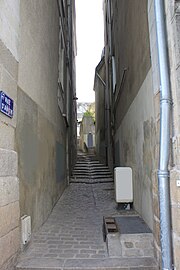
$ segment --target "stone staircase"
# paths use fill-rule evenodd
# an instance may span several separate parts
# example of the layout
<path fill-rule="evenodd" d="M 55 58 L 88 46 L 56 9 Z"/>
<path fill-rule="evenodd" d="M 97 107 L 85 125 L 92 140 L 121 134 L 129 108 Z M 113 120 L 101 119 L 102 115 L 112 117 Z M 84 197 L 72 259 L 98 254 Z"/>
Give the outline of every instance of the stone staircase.
<path fill-rule="evenodd" d="M 96 155 L 87 155 L 80 153 L 79 153 L 76 164 L 73 171 L 70 181 L 72 183 L 88 183 L 86 184 L 104 183 L 113 182 L 113 177 L 108 167 L 103 164 L 100 163 L 95 156 Z"/>

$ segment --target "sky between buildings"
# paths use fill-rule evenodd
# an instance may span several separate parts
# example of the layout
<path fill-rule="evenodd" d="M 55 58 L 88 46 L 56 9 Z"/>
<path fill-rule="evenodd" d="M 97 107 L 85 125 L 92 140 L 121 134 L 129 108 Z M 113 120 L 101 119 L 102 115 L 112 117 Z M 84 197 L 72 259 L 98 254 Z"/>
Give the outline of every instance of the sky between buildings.
<path fill-rule="evenodd" d="M 77 47 L 76 70 L 76 75 L 77 79 L 76 86 L 78 101 L 81 102 L 94 102 L 94 93 L 93 89 L 94 81 L 95 68 L 99 62 L 101 58 L 101 54 L 104 46 L 104 40 L 103 19 L 102 0 L 76 0 L 76 19 L 77 41 Z"/>

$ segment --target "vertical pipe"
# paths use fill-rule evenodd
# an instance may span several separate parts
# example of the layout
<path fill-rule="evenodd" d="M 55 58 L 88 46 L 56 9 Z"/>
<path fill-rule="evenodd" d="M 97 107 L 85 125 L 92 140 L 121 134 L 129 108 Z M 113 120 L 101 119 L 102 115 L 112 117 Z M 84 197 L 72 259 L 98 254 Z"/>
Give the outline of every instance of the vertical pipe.
<path fill-rule="evenodd" d="M 72 99 L 73 95 L 73 91 L 72 72 L 72 1 L 70 0 L 67 1 L 68 11 L 68 71 L 69 75 L 68 86 L 68 108 L 67 107 L 68 113 L 68 121 L 69 125 L 68 134 L 68 142 L 69 148 L 68 146 L 69 164 L 69 175 L 71 175 L 72 167 L 72 131 L 73 133 L 72 124 L 72 104 L 73 100 Z"/>
<path fill-rule="evenodd" d="M 111 9 L 110 0 L 107 0 L 106 4 L 107 12 L 107 21 L 106 28 L 107 34 L 107 43 L 105 59 L 106 59 L 106 109 L 105 107 L 106 112 L 107 130 L 107 151 L 108 161 L 108 165 L 111 171 L 113 168 L 113 160 L 112 149 L 111 130 L 111 110 L 110 112 L 111 102 L 112 84 L 111 71 L 112 67 L 111 67 L 112 47 L 112 42 L 111 23 Z"/>
<path fill-rule="evenodd" d="M 161 242 L 162 262 L 162 270 L 172 270 L 172 250 L 171 227 L 170 200 L 169 183 L 169 173 L 168 169 L 170 148 L 170 122 L 171 100 L 170 84 L 169 67 L 168 58 L 167 43 L 165 17 L 165 11 L 164 0 L 155 0 L 156 27 L 159 63 L 161 96 L 160 105 L 160 142 L 159 165 L 158 175 L 159 191 L 160 217 Z"/>

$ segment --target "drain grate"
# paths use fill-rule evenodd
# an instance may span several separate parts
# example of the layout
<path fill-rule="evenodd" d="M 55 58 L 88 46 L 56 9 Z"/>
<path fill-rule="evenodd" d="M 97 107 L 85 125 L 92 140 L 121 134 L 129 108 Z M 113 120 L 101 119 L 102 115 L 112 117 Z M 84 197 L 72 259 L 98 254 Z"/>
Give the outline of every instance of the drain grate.
<path fill-rule="evenodd" d="M 151 233 L 151 231 L 150 229 L 143 219 L 139 216 L 120 216 L 115 218 L 118 229 L 119 230 L 121 234 L 134 234 L 147 233 Z"/>
<path fill-rule="evenodd" d="M 112 233 L 117 233 L 118 231 L 118 229 L 115 218 L 111 217 L 104 217 L 103 220 L 103 235 L 104 241 L 106 241 L 107 235 L 107 234 Z"/>

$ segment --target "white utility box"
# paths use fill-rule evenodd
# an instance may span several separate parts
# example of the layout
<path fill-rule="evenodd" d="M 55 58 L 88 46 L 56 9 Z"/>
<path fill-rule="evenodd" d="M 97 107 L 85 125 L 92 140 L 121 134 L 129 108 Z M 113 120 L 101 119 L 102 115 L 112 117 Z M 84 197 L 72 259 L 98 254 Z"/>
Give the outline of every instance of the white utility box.
<path fill-rule="evenodd" d="M 115 167 L 114 170 L 115 194 L 116 202 L 119 203 L 129 203 L 133 202 L 133 190 L 132 173 L 132 169 L 129 167 Z"/>
<path fill-rule="evenodd" d="M 21 217 L 21 233 L 22 241 L 23 245 L 25 245 L 30 241 L 31 235 L 31 218 L 32 217 L 25 215 Z"/>

